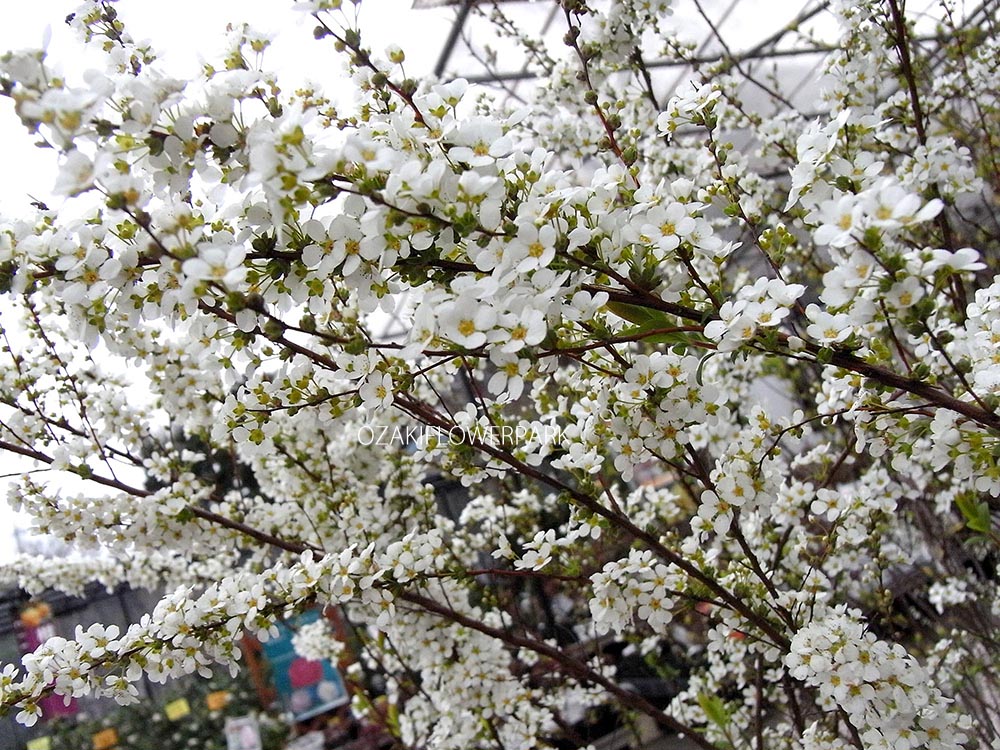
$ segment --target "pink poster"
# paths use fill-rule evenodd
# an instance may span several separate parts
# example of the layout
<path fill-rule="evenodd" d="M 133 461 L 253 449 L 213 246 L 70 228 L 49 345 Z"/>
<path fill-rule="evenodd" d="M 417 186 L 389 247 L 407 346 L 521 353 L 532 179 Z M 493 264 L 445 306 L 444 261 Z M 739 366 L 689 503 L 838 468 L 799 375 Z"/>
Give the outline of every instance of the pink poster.
<path fill-rule="evenodd" d="M 54 625 L 51 619 L 51 609 L 45 602 L 30 602 L 20 613 L 19 620 L 21 627 L 21 639 L 22 649 L 26 654 L 32 652 L 45 641 L 56 634 Z M 42 719 L 49 719 L 61 716 L 76 715 L 78 708 L 75 699 L 70 699 L 68 703 L 62 696 L 50 695 L 40 699 L 39 704 L 42 709 Z"/>

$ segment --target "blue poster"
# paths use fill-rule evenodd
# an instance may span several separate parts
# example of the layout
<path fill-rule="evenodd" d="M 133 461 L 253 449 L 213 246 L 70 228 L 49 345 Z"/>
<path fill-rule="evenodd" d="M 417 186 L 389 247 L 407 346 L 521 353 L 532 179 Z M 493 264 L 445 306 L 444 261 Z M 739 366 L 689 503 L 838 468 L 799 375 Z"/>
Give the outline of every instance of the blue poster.
<path fill-rule="evenodd" d="M 310 661 L 295 653 L 292 643 L 293 634 L 302 626 L 317 620 L 320 616 L 318 610 L 312 610 L 278 624 L 279 635 L 263 644 L 264 654 L 270 665 L 273 684 L 286 710 L 293 714 L 295 721 L 303 721 L 345 704 L 350 700 L 340 674 L 329 661 Z"/>

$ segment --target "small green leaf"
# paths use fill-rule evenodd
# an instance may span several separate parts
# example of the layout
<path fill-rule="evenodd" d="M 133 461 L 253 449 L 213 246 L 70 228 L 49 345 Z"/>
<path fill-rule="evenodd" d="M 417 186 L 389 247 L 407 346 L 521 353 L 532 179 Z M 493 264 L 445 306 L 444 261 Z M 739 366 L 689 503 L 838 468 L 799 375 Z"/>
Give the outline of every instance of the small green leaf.
<path fill-rule="evenodd" d="M 611 312 L 625 320 L 640 326 L 650 322 L 652 318 L 656 315 L 656 311 L 640 306 L 617 302 L 608 302 L 606 306 Z"/>
<path fill-rule="evenodd" d="M 699 386 L 704 386 L 703 377 L 703 370 L 708 361 L 717 352 L 710 352 L 701 358 L 696 373 L 696 381 Z"/>
<path fill-rule="evenodd" d="M 963 494 L 955 498 L 956 505 L 966 521 L 966 525 L 970 530 L 985 534 L 990 532 L 991 527 L 991 518 L 988 504 L 985 502 L 977 502 L 971 495 Z"/>
<path fill-rule="evenodd" d="M 623 329 L 619 332 L 624 336 L 638 338 L 647 343 L 662 344 L 671 346 L 678 345 L 686 346 L 695 341 L 705 342 L 704 338 L 697 333 L 679 330 L 669 330 L 673 327 L 666 321 L 651 321 L 645 324 Z"/>
<path fill-rule="evenodd" d="M 676 319 L 662 312 L 626 303 L 610 302 L 606 305 L 614 314 L 636 325 L 620 330 L 621 335 L 640 339 L 644 342 L 672 346 L 676 345 L 687 346 L 695 342 L 703 343 L 707 341 L 699 332 L 680 330 Z"/>
<path fill-rule="evenodd" d="M 724 702 L 717 696 L 700 693 L 698 696 L 698 702 L 700 706 L 709 720 L 716 725 L 724 729 L 729 725 L 731 718 Z"/>

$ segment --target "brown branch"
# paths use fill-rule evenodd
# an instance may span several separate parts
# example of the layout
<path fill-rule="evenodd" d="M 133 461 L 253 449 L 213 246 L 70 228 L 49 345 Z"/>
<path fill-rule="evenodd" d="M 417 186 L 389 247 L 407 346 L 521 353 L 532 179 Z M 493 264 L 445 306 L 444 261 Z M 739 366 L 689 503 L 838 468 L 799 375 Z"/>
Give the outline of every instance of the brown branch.
<path fill-rule="evenodd" d="M 254 528 L 248 525 L 190 503 L 186 508 L 195 516 L 201 519 L 243 534 L 258 541 L 298 554 L 308 549 L 322 551 L 319 547 L 313 545 L 289 541 Z M 71 469 L 65 469 L 84 479 L 106 487 L 124 492 L 135 497 L 146 498 L 152 496 L 152 492 L 125 484 L 119 480 L 92 473 L 87 474 Z M 55 463 L 53 458 L 39 451 L 0 440 L 0 449 L 24 456 L 48 465 Z"/>
<path fill-rule="evenodd" d="M 848 352 L 834 350 L 828 364 L 865 376 L 888 388 L 901 390 L 924 399 L 935 406 L 952 410 L 988 429 L 1000 431 L 1000 415 L 977 404 L 964 401 L 944 391 L 925 382 L 867 362 Z M 632 294 L 597 284 L 584 284 L 583 288 L 590 291 L 607 293 L 610 300 L 670 313 L 684 319 L 704 324 L 711 318 L 711 314 L 702 313 L 696 309 L 662 301 L 650 293 L 634 289 Z M 816 357 L 823 347 L 811 342 L 805 342 L 804 351 Z M 786 345 L 789 337 L 785 334 L 779 334 L 779 339 Z M 786 352 L 766 352 L 785 356 Z"/>
<path fill-rule="evenodd" d="M 549 644 L 486 625 L 479 620 L 462 614 L 420 594 L 404 592 L 397 595 L 402 599 L 443 618 L 496 639 L 513 647 L 527 649 L 547 658 L 563 672 L 577 679 L 599 685 L 617 698 L 621 704 L 650 716 L 660 725 L 687 738 L 705 750 L 719 750 L 719 748 L 699 734 L 673 717 L 661 711 L 641 696 L 625 689 L 577 659 L 573 658 L 565 651 Z"/>
<path fill-rule="evenodd" d="M 508 465 L 519 474 L 531 478 L 571 497 L 577 503 L 591 512 L 609 521 L 629 537 L 644 544 L 660 557 L 676 566 L 687 575 L 705 586 L 730 608 L 739 614 L 756 627 L 773 643 L 783 649 L 788 649 L 789 641 L 771 622 L 751 608 L 747 602 L 726 589 L 714 579 L 682 556 L 663 545 L 656 535 L 637 526 L 626 516 L 606 507 L 587 494 L 540 470 L 517 459 L 508 452 L 475 438 L 463 431 L 462 436 L 470 446 L 495 458 Z M 425 423 L 443 429 L 449 429 L 455 426 L 421 402 L 414 399 L 407 394 L 397 394 L 396 402 L 398 406 Z"/>

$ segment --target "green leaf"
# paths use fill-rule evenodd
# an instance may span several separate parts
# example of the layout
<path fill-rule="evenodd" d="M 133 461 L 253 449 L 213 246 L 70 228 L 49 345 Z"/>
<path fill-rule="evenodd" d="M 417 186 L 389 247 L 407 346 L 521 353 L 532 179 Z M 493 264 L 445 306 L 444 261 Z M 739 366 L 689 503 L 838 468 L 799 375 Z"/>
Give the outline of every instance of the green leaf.
<path fill-rule="evenodd" d="M 0 264 L 0 293 L 9 293 L 13 287 L 13 282 L 17 272 L 17 264 L 9 260 Z"/>
<path fill-rule="evenodd" d="M 988 504 L 985 502 L 977 502 L 971 495 L 963 494 L 956 497 L 955 503 L 965 520 L 967 526 L 970 530 L 985 534 L 990 532 L 991 527 L 991 518 Z"/>
<path fill-rule="evenodd" d="M 671 330 L 679 328 L 675 318 L 659 311 L 625 303 L 609 302 L 606 306 L 616 315 L 636 325 L 620 330 L 621 335 L 638 338 L 645 342 L 672 346 L 676 345 L 687 346 L 695 342 L 706 342 L 707 340 L 699 333 L 693 331 Z"/>
<path fill-rule="evenodd" d="M 619 302 L 608 302 L 606 306 L 613 313 L 623 319 L 640 326 L 649 323 L 657 314 L 657 312 L 648 308 Z"/>
<path fill-rule="evenodd" d="M 694 341 L 706 341 L 703 337 L 693 332 L 664 330 L 671 327 L 669 323 L 652 321 L 649 323 L 624 329 L 620 333 L 625 336 L 641 338 L 643 342 L 658 344 L 688 346 Z"/>
<path fill-rule="evenodd" d="M 703 370 L 708 361 L 716 352 L 710 352 L 702 357 L 696 371 L 696 381 L 699 386 L 704 386 L 703 377 Z"/>
<path fill-rule="evenodd" d="M 729 713 L 723 700 L 717 696 L 704 693 L 699 693 L 697 701 L 708 719 L 713 723 L 723 729 L 729 725 L 731 718 Z"/>

